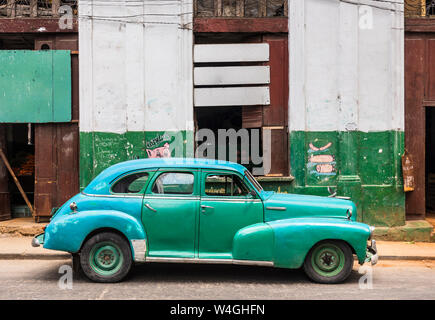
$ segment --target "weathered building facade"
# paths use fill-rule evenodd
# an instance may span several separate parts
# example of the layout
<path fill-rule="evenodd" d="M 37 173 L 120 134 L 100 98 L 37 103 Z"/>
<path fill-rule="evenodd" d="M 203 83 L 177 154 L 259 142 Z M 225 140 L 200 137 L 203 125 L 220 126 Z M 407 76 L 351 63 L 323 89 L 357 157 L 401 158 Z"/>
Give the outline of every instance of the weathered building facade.
<path fill-rule="evenodd" d="M 405 200 L 401 170 L 401 157 L 404 151 L 404 107 L 403 2 L 298 0 L 284 1 L 196 1 L 192 3 L 181 1 L 133 1 L 112 3 L 81 1 L 80 6 L 80 106 L 80 172 L 82 188 L 103 168 L 122 160 L 175 154 L 185 156 L 193 155 L 200 142 L 194 136 L 201 129 L 207 128 L 217 133 L 219 129 L 259 129 L 264 137 L 269 131 L 271 156 L 270 172 L 258 178 L 266 188 L 287 192 L 328 195 L 332 190 L 357 202 L 361 221 L 382 226 L 397 226 L 405 224 Z"/>
<path fill-rule="evenodd" d="M 69 66 L 65 90 L 70 104 L 53 100 L 50 119 L 29 112 L 10 119 L 18 105 L 2 103 L 0 111 L 0 143 L 9 158 L 15 157 L 22 144 L 35 145 L 27 151 L 34 156 L 33 182 L 26 191 L 35 207 L 35 216 L 46 216 L 70 196 L 85 187 L 93 177 L 112 164 L 129 159 L 153 157 L 193 157 L 206 146 L 208 157 L 219 157 L 219 150 L 235 147 L 237 161 L 248 159 L 246 166 L 251 170 L 256 169 L 255 150 L 259 148 L 261 163 L 267 170 L 256 174 L 263 186 L 270 190 L 327 196 L 333 193 L 350 198 L 358 204 L 359 221 L 387 227 L 404 226 L 407 219 L 424 219 L 431 206 L 433 177 L 430 147 L 432 107 L 430 62 L 431 58 L 431 7 L 404 1 L 248 0 L 158 0 L 53 2 L 49 5 L 29 0 L 28 4 L 4 0 L 0 6 L 0 46 L 4 57 L 19 56 L 10 50 L 30 51 L 45 57 L 66 54 L 70 60 L 58 66 Z M 0 206 L 4 218 L 10 217 L 11 191 L 14 186 L 5 166 L 0 167 Z M 406 149 L 414 157 L 415 190 L 404 194 L 401 158 Z M 64 4 L 72 9 L 72 28 L 59 28 L 66 23 L 59 10 Z M 221 130 L 238 133 L 237 140 L 218 140 Z M 41 88 L 50 89 L 55 99 L 59 88 L 45 81 Z M 215 140 L 206 139 L 203 132 L 215 134 Z M 247 150 L 243 149 L 243 140 L 249 141 Z M 405 19 L 404 12 L 414 17 Z"/>

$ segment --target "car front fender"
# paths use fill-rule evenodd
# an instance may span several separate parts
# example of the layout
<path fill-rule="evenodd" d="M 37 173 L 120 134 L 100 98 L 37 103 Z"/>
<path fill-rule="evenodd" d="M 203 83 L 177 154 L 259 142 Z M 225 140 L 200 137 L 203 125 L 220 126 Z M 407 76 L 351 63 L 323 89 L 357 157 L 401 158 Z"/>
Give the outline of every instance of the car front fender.
<path fill-rule="evenodd" d="M 94 231 L 100 229 L 112 229 L 116 230 L 125 236 L 129 241 L 132 248 L 131 240 L 146 240 L 146 233 L 141 223 L 135 218 L 123 212 L 112 210 L 95 210 L 91 211 L 83 211 L 60 216 L 50 222 L 45 230 L 44 243 L 44 248 L 75 253 L 79 251 L 86 237 Z"/>
<path fill-rule="evenodd" d="M 339 240 L 344 241 L 349 244 L 356 254 L 360 263 L 363 263 L 366 257 L 366 251 L 367 243 L 370 233 L 370 227 L 365 224 L 344 219 L 324 218 L 315 218 L 299 218 L 280 220 L 268 222 L 274 233 L 274 243 L 273 256 L 275 267 L 296 268 L 301 267 L 310 249 L 317 243 L 324 240 Z"/>

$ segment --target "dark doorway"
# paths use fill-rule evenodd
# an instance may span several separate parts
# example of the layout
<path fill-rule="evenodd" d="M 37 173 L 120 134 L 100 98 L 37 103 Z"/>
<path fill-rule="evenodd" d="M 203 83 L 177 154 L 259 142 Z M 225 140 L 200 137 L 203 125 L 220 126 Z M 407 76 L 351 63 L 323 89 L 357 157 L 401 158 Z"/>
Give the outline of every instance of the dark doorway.
<path fill-rule="evenodd" d="M 30 124 L 10 124 L 6 126 L 6 130 L 7 158 L 14 173 L 32 205 L 34 201 L 35 179 L 35 158 L 34 135 L 34 127 Z M 8 188 L 10 193 L 11 212 L 12 218 L 27 217 L 31 217 L 32 214 L 18 188 L 12 178 L 9 178 Z"/>

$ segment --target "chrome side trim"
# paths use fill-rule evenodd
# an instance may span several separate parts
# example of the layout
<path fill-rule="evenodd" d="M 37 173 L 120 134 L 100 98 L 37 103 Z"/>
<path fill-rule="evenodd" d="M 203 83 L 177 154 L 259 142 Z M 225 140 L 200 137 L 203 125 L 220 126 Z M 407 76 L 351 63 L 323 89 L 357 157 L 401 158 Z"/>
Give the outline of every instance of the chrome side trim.
<path fill-rule="evenodd" d="M 226 259 L 212 259 L 190 258 L 183 258 L 161 257 L 146 257 L 145 261 L 148 262 L 171 263 L 187 263 L 210 264 L 226 264 L 245 265 L 264 266 L 268 266 L 273 267 L 274 263 L 271 261 L 256 261 L 248 260 Z"/>
<path fill-rule="evenodd" d="M 157 196 L 145 195 L 144 198 L 144 200 L 149 199 L 173 199 L 190 200 L 198 200 L 201 198 L 198 196 L 188 196 L 184 197 L 180 196 Z"/>
<path fill-rule="evenodd" d="M 139 240 L 131 240 L 132 245 L 134 254 L 134 261 L 138 262 L 142 262 L 146 261 L 145 257 L 146 255 L 146 240 L 142 239 L 137 239 Z"/>
<path fill-rule="evenodd" d="M 266 207 L 267 210 L 271 210 L 282 211 L 286 211 L 286 207 Z"/>
<path fill-rule="evenodd" d="M 105 194 L 89 194 L 82 192 L 80 192 L 84 195 L 94 197 L 100 197 L 117 198 L 143 198 L 143 194 L 139 195 L 123 195 Z"/>
<path fill-rule="evenodd" d="M 220 202 L 218 201 L 227 202 L 261 202 L 261 200 L 259 199 L 251 199 L 243 198 L 245 199 L 227 198 L 219 198 L 207 197 L 205 196 L 200 199 L 203 201 L 207 201 Z"/>

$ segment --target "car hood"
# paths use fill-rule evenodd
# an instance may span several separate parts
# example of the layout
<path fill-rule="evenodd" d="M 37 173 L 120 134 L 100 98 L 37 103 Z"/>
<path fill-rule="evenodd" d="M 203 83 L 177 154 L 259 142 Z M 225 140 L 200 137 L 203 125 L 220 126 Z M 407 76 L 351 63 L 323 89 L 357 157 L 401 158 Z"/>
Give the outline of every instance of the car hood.
<path fill-rule="evenodd" d="M 356 222 L 357 210 L 355 203 L 349 200 L 335 198 L 316 196 L 292 194 L 272 193 L 268 193 L 264 203 L 265 221 L 272 221 L 292 218 L 311 217 L 322 217 L 346 219 L 348 218 L 348 212 L 352 212 L 351 220 Z"/>

